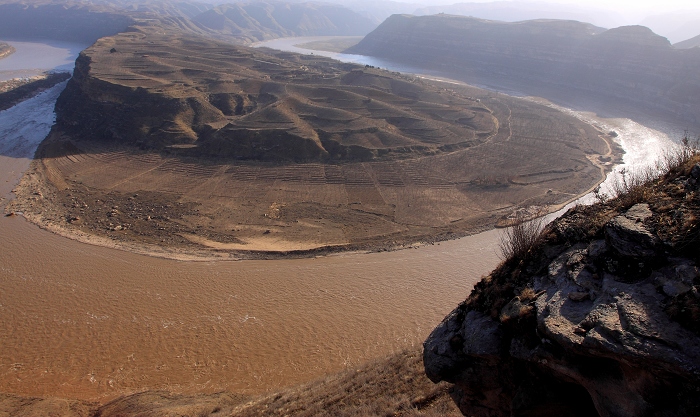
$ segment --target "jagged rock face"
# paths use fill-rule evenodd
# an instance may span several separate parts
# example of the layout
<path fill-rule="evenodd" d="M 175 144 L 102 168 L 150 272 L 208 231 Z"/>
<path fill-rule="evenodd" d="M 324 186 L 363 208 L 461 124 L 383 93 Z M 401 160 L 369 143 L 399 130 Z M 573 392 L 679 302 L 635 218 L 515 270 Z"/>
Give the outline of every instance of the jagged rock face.
<path fill-rule="evenodd" d="M 317 57 L 284 53 L 268 54 L 260 50 L 216 42 L 209 39 L 170 32 L 163 28 L 142 27 L 113 37 L 101 39 L 78 56 L 73 78 L 56 104 L 58 127 L 76 137 L 96 141 L 109 141 L 159 150 L 167 149 L 182 155 L 275 161 L 362 160 L 428 155 L 465 148 L 481 143 L 498 132 L 499 123 L 490 110 L 474 97 L 455 98 L 436 87 L 430 87 L 412 78 Z"/>
<path fill-rule="evenodd" d="M 700 335 L 697 324 L 700 302 L 700 278 L 696 241 L 686 238 L 697 234 L 697 226 L 692 226 L 672 240 L 664 227 L 669 211 L 681 217 L 683 223 L 695 222 L 685 215 L 697 212 L 697 179 L 700 175 L 699 163 L 692 172 L 666 183 L 665 187 L 678 198 L 693 201 L 689 206 L 685 202 L 672 209 L 656 203 L 640 203 L 618 212 L 599 207 L 585 210 L 598 216 L 595 220 L 572 211 L 548 227 L 549 239 L 530 258 L 508 261 L 479 285 L 469 299 L 445 318 L 424 343 L 424 362 L 427 375 L 435 382 L 444 380 L 455 384 L 453 397 L 466 416 L 533 415 L 668 416 L 694 416 L 700 413 Z M 506 294 L 520 294 L 507 300 Z"/>
<path fill-rule="evenodd" d="M 542 94 L 556 87 L 574 93 L 578 91 L 602 96 L 602 100 L 621 99 L 629 103 L 671 113 L 692 122 L 700 122 L 700 77 L 695 69 L 700 63 L 700 50 L 677 50 L 664 38 L 641 26 L 630 26 L 607 30 L 583 23 L 571 21 L 541 20 L 510 23 L 483 20 L 458 16 L 440 15 L 419 17 L 395 14 L 347 52 L 370 55 L 440 70 L 467 80 L 505 85 L 532 94 Z"/>

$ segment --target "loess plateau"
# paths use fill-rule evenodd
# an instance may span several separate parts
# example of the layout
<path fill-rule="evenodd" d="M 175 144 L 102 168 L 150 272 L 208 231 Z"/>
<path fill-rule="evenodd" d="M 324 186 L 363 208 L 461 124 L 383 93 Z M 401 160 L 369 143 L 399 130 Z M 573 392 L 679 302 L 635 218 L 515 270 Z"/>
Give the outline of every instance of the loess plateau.
<path fill-rule="evenodd" d="M 146 25 L 100 40 L 78 57 L 74 76 L 56 104 L 57 123 L 49 137 L 40 147 L 31 172 L 23 178 L 11 208 L 52 230 L 85 240 L 150 253 L 159 252 L 176 258 L 184 252 L 211 257 L 267 257 L 311 254 L 340 250 L 376 250 L 447 239 L 490 228 L 522 209 L 541 210 L 558 206 L 597 186 L 620 153 L 613 141 L 594 127 L 546 106 L 464 85 L 431 82 L 375 68 L 347 64 L 320 57 L 246 48 Z"/>

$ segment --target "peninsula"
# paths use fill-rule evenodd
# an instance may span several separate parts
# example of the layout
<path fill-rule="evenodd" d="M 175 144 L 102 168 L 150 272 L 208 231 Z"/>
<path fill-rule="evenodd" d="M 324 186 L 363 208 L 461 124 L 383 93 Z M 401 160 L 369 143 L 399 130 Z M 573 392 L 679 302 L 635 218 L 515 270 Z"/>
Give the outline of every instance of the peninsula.
<path fill-rule="evenodd" d="M 122 34 L 100 39 L 77 58 L 74 76 L 57 102 L 57 125 L 39 149 L 32 174 L 24 177 L 11 209 L 48 228 L 70 236 L 147 253 L 169 251 L 166 257 L 195 252 L 200 255 L 246 257 L 306 256 L 340 250 L 380 250 L 448 239 L 494 227 L 520 211 L 540 212 L 564 204 L 598 185 L 621 152 L 605 132 L 546 106 L 465 85 L 441 84 L 379 69 L 346 64 L 321 57 L 252 49 L 144 24 Z"/>

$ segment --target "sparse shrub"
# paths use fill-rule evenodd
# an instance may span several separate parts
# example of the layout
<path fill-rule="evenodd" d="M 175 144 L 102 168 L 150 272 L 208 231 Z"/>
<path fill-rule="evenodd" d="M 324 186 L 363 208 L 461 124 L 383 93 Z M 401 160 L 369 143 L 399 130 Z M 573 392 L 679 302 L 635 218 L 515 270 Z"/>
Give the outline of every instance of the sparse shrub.
<path fill-rule="evenodd" d="M 527 302 L 535 299 L 536 298 L 536 294 L 534 290 L 529 287 L 525 287 L 521 292 L 519 297 L 522 303 L 523 302 Z"/>
<path fill-rule="evenodd" d="M 686 131 L 681 141 L 681 145 L 670 151 L 666 152 L 662 158 L 657 164 L 659 172 L 671 172 L 676 170 L 680 167 L 684 165 L 700 152 L 700 137 L 698 137 L 691 139 L 687 131 Z"/>
<path fill-rule="evenodd" d="M 521 257 L 527 253 L 537 242 L 545 223 L 544 217 L 540 216 L 528 221 L 519 214 L 515 220 L 513 225 L 505 229 L 501 236 L 499 246 L 502 258 L 506 260 L 515 257 Z"/>
<path fill-rule="evenodd" d="M 624 168 L 619 171 L 617 176 L 612 182 L 610 188 L 611 195 L 601 192 L 600 186 L 595 188 L 593 192 L 598 203 L 610 203 L 617 207 L 628 207 L 638 203 L 651 200 L 653 189 L 652 184 L 663 176 L 676 171 L 700 152 L 700 138 L 691 139 L 686 131 L 680 145 L 667 151 L 653 166 L 634 172 Z"/>
<path fill-rule="evenodd" d="M 661 172 L 654 168 L 649 168 L 636 172 L 632 172 L 624 168 L 619 171 L 619 175 L 616 177 L 611 186 L 614 198 L 618 199 L 619 203 L 624 206 L 630 206 L 647 200 L 647 194 L 650 189 L 649 185 L 661 176 Z"/>
<path fill-rule="evenodd" d="M 610 197 L 607 193 L 602 192 L 601 187 L 599 184 L 593 191 L 593 192 L 596 202 L 600 203 L 604 203 L 608 201 Z"/>

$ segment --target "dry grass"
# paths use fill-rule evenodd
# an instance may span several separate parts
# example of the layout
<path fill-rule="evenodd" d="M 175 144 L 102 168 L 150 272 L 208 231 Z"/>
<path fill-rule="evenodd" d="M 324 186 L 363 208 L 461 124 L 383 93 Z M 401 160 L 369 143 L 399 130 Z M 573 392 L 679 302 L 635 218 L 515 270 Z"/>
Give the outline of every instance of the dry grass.
<path fill-rule="evenodd" d="M 599 187 L 594 190 L 594 195 L 599 203 L 610 203 L 617 208 L 624 207 L 629 207 L 637 203 L 649 201 L 653 198 L 654 189 L 653 184 L 663 177 L 676 173 L 697 155 L 700 150 L 700 138 L 691 139 L 686 131 L 680 145 L 676 148 L 666 151 L 653 166 L 634 172 L 624 169 L 620 170 L 618 175 L 611 185 L 611 196 L 601 192 Z"/>
<path fill-rule="evenodd" d="M 545 224 L 544 217 L 538 217 L 531 220 L 526 220 L 522 218 L 518 218 L 511 227 L 506 228 L 501 236 L 499 246 L 502 258 L 506 259 L 523 256 L 535 246 L 538 241 Z"/>
<path fill-rule="evenodd" d="M 665 156 L 654 169 L 635 175 L 626 173 L 613 188 L 614 197 L 601 199 L 598 203 L 590 206 L 577 206 L 549 225 L 540 233 L 523 223 L 504 237 L 502 252 L 509 255 L 497 269 L 476 285 L 466 302 L 469 308 L 485 312 L 497 319 L 504 306 L 517 297 L 523 304 L 536 297 L 531 288 L 531 278 L 543 272 L 553 258 L 571 245 L 605 238 L 604 227 L 608 221 L 638 203 L 648 203 L 653 214 L 644 225 L 664 243 L 667 252 L 664 259 L 670 257 L 684 257 L 700 263 L 700 254 L 697 250 L 700 244 L 700 181 L 690 174 L 700 162 L 700 153 L 696 141 L 685 140 L 683 146 Z M 666 307 L 666 311 L 672 319 L 700 335 L 700 299 L 689 294 L 671 299 Z M 516 321 L 517 331 L 526 331 L 519 321 L 531 319 L 525 310 Z M 663 266 L 663 259 L 658 259 L 655 265 L 659 268 Z M 694 286 L 700 288 L 700 279 L 696 279 Z M 511 319 L 513 315 L 506 315 L 505 319 Z"/>
<path fill-rule="evenodd" d="M 149 391 L 123 397 L 101 406 L 91 417 L 163 417 L 167 416 L 208 417 L 218 417 L 229 416 L 235 406 L 246 400 L 246 396 L 228 393 L 188 395 L 183 395 L 157 391 Z"/>
<path fill-rule="evenodd" d="M 254 400 L 235 409 L 233 415 L 237 417 L 264 416 L 420 416 L 462 416 L 448 394 L 448 387 L 446 383 L 434 384 L 425 376 L 420 349 L 413 349 L 365 365 L 360 368 L 350 370 L 298 387 L 293 388 Z"/>

